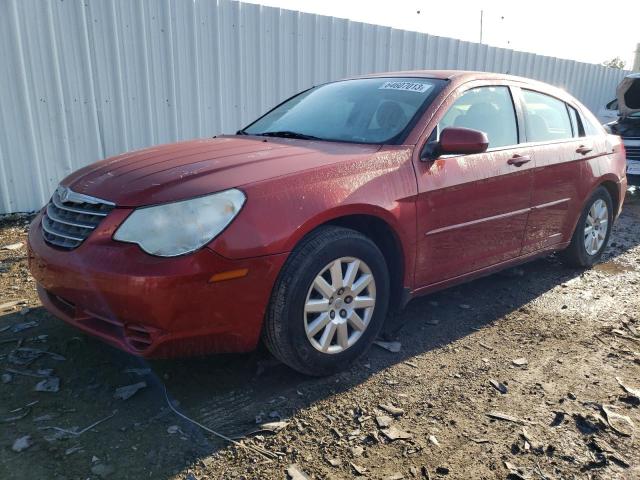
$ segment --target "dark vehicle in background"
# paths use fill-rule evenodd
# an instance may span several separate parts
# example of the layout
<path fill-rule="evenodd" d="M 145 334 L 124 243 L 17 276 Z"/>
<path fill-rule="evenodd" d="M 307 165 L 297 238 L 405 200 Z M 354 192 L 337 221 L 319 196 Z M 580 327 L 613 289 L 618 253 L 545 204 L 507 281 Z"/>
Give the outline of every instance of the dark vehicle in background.
<path fill-rule="evenodd" d="M 618 120 L 609 123 L 605 125 L 605 129 L 613 134 L 618 135 L 622 138 L 626 151 L 628 180 L 630 184 L 640 185 L 640 73 L 634 73 L 624 78 L 617 89 L 617 99 L 615 100 L 620 116 Z"/>

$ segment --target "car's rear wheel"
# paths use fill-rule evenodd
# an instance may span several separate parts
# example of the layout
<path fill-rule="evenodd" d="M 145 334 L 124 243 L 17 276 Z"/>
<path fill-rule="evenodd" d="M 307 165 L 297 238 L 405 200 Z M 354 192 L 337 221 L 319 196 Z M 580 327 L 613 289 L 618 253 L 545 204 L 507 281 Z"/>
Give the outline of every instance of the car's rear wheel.
<path fill-rule="evenodd" d="M 277 280 L 265 320 L 263 338 L 266 345 L 275 356 L 295 370 L 311 375 L 327 375 L 346 368 L 367 350 L 380 331 L 387 313 L 389 297 L 389 275 L 384 257 L 376 245 L 367 237 L 356 231 L 341 227 L 325 226 L 311 233 L 292 253 Z"/>
<path fill-rule="evenodd" d="M 599 261 L 608 243 L 613 223 L 613 205 L 611 197 L 606 188 L 600 186 L 591 196 L 586 203 L 569 246 L 562 254 L 563 259 L 568 265 L 578 267 L 590 267 Z"/>

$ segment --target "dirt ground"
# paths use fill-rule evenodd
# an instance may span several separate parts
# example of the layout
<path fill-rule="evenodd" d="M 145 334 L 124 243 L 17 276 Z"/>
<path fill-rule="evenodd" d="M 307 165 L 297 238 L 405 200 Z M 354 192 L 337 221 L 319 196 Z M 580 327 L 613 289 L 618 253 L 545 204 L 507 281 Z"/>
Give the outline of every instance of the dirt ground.
<path fill-rule="evenodd" d="M 397 354 L 376 346 L 348 372 L 321 379 L 306 378 L 277 363 L 264 350 L 248 355 L 228 355 L 177 361 L 146 362 L 118 351 L 84 335 L 46 313 L 39 303 L 26 264 L 26 248 L 7 250 L 1 247 L 25 241 L 28 217 L 5 218 L 0 224 L 0 311 L 0 427 L 0 479 L 259 479 L 305 478 L 436 479 L 640 479 L 640 195 L 629 193 L 623 216 L 617 224 L 604 263 L 589 271 L 567 269 L 553 256 L 493 276 L 412 301 L 398 317 L 405 324 L 396 339 L 402 346 Z M 142 382 L 146 385 L 126 400 L 114 397 L 117 388 Z M 242 443 L 233 445 L 206 431 L 205 427 Z M 164 389 L 174 408 L 192 422 L 170 410 Z M 13 301 L 25 302 L 5 308 L 1 305 Z"/>

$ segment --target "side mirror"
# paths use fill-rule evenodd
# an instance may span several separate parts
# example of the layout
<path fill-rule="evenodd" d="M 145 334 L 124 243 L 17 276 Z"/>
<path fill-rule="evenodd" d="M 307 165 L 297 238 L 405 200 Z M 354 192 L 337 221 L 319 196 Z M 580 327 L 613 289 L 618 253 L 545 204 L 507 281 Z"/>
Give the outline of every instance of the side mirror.
<path fill-rule="evenodd" d="M 423 153 L 432 158 L 445 154 L 472 154 L 481 153 L 487 150 L 489 143 L 488 137 L 485 133 L 478 130 L 460 127 L 446 127 L 440 134 L 440 140 L 437 142 L 429 142 Z"/>

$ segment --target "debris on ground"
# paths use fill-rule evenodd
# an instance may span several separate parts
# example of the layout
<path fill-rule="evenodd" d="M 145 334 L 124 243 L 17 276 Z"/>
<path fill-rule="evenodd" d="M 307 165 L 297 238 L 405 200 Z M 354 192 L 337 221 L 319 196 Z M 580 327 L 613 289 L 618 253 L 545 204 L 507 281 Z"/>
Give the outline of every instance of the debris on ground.
<path fill-rule="evenodd" d="M 610 405 L 602 405 L 602 412 L 604 413 L 604 417 L 608 424 L 614 431 L 623 436 L 629 437 L 633 434 L 635 426 L 631 419 L 627 416 L 616 412 L 614 406 Z"/>
<path fill-rule="evenodd" d="M 260 430 L 261 432 L 266 431 L 274 433 L 277 433 L 286 428 L 289 424 L 289 422 L 283 421 L 277 421 L 275 422 L 270 422 L 264 423 L 260 425 Z"/>
<path fill-rule="evenodd" d="M 521 424 L 523 424 L 528 423 L 514 416 L 497 411 L 491 411 L 486 414 L 486 415 L 491 418 L 493 419 L 510 422 Z"/>
<path fill-rule="evenodd" d="M 34 444 L 30 435 L 26 435 L 21 437 L 20 437 L 13 442 L 12 449 L 15 452 L 21 452 L 31 447 Z"/>
<path fill-rule="evenodd" d="M 623 389 L 626 392 L 637 400 L 640 401 L 640 388 L 634 388 L 624 384 L 622 380 L 618 377 L 616 377 L 616 379 L 618 383 Z"/>
<path fill-rule="evenodd" d="M 512 360 L 512 364 L 515 366 L 520 367 L 526 366 L 528 365 L 528 361 L 526 358 L 522 357 Z"/>
<path fill-rule="evenodd" d="M 6 371 L 14 374 L 19 375 L 37 378 L 43 378 L 50 377 L 53 373 L 53 369 L 48 368 L 44 369 L 33 370 L 25 369 L 21 369 L 5 368 Z"/>
<path fill-rule="evenodd" d="M 9 423 L 17 421 L 22 419 L 29 415 L 31 411 L 30 407 L 22 407 L 18 409 L 12 411 L 13 415 L 5 416 L 7 417 L 0 418 L 0 423 Z"/>
<path fill-rule="evenodd" d="M 170 434 L 177 434 L 184 435 L 184 433 L 181 428 L 177 425 L 172 425 L 168 427 L 167 428 L 167 433 Z"/>
<path fill-rule="evenodd" d="M 47 439 L 54 440 L 62 438 L 71 437 L 76 437 L 81 435 L 112 418 L 117 414 L 117 409 L 110 414 L 110 415 L 99 420 L 91 424 L 83 429 L 79 429 L 77 426 L 70 429 L 65 429 L 60 427 L 50 426 L 40 427 L 40 430 L 53 430 L 57 433 Z"/>
<path fill-rule="evenodd" d="M 342 464 L 342 460 L 338 458 L 332 457 L 334 458 L 327 458 L 327 461 L 331 466 L 336 467 L 336 468 L 341 466 Z"/>
<path fill-rule="evenodd" d="M 401 430 L 392 425 L 390 427 L 380 430 L 383 435 L 391 441 L 400 440 L 404 440 L 412 438 L 412 434 Z"/>
<path fill-rule="evenodd" d="M 291 464 L 287 469 L 288 480 L 312 480 L 297 464 Z"/>
<path fill-rule="evenodd" d="M 39 323 L 36 321 L 30 321 L 26 322 L 20 323 L 14 325 L 10 330 L 14 333 L 18 333 L 28 329 L 36 327 Z M 22 315 L 22 310 L 21 313 Z"/>
<path fill-rule="evenodd" d="M 19 300 L 15 300 L 7 302 L 0 304 L 0 313 L 3 313 L 11 311 L 17 306 L 19 305 L 23 305 L 27 303 L 27 301 L 23 299 Z"/>
<path fill-rule="evenodd" d="M 152 371 L 151 368 L 135 368 L 131 367 L 133 368 L 125 368 L 124 373 L 134 374 L 138 376 L 145 376 L 150 375 Z"/>
<path fill-rule="evenodd" d="M 383 480 L 402 480 L 405 478 L 403 474 L 401 473 L 397 473 L 387 476 L 384 477 Z"/>
<path fill-rule="evenodd" d="M 36 384 L 34 390 L 40 392 L 49 392 L 54 393 L 59 391 L 60 385 L 60 379 L 57 377 L 48 377 L 41 381 Z"/>
<path fill-rule="evenodd" d="M 115 390 L 114 395 L 115 399 L 127 400 L 133 396 L 142 389 L 147 387 L 147 383 L 143 381 L 134 384 L 120 387 Z"/>
<path fill-rule="evenodd" d="M 375 417 L 377 425 L 381 428 L 385 428 L 390 426 L 393 420 L 391 416 L 385 415 L 379 415 Z"/>
<path fill-rule="evenodd" d="M 18 242 L 16 243 L 10 244 L 0 247 L 1 250 L 6 250 L 13 251 L 18 250 L 24 247 L 24 245 L 22 242 Z"/>
<path fill-rule="evenodd" d="M 378 406 L 379 408 L 393 416 L 400 416 L 404 414 L 404 409 L 388 404 L 379 404 Z"/>
<path fill-rule="evenodd" d="M 397 341 L 383 341 L 377 340 L 373 343 L 378 346 L 393 353 L 397 353 L 401 351 L 401 343 Z"/>
<path fill-rule="evenodd" d="M 65 357 L 55 353 L 44 350 L 32 348 L 20 347 L 21 348 L 16 348 L 10 352 L 7 359 L 10 363 L 21 366 L 28 366 L 37 359 L 43 356 L 46 356 L 57 361 L 64 361 Z"/>
<path fill-rule="evenodd" d="M 91 467 L 91 472 L 101 478 L 107 478 L 115 472 L 115 468 L 111 465 L 102 463 L 97 463 Z"/>
<path fill-rule="evenodd" d="M 504 394 L 508 393 L 508 389 L 506 385 L 494 379 L 490 379 L 489 382 L 492 387 L 502 394 Z"/>

